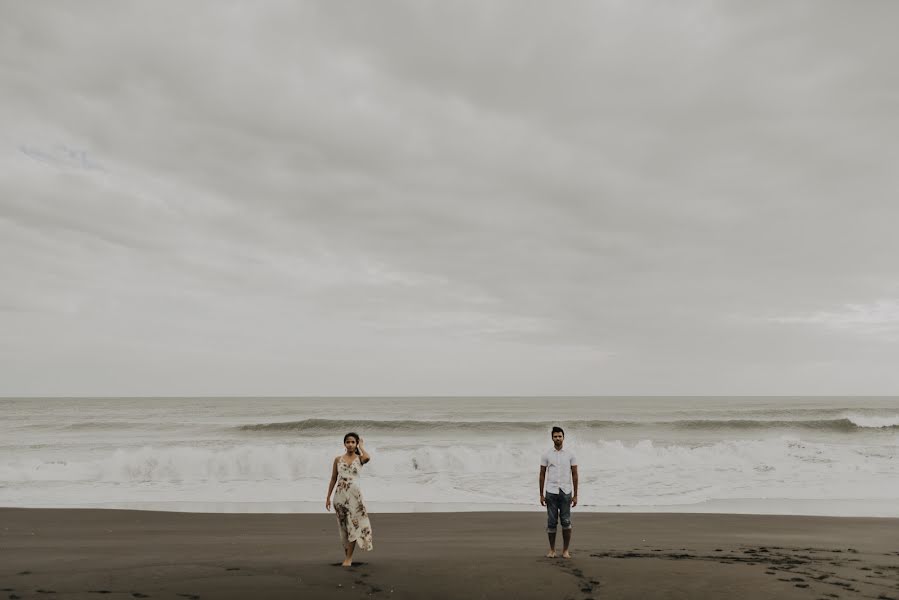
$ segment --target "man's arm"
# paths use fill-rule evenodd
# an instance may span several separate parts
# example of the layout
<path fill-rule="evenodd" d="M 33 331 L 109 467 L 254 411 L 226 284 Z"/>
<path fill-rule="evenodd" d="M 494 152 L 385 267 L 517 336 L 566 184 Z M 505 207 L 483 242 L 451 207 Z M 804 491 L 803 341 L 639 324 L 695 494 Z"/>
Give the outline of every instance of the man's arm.
<path fill-rule="evenodd" d="M 540 504 L 545 506 L 544 488 L 546 469 L 548 467 L 541 465 L 539 475 L 539 490 Z"/>
<path fill-rule="evenodd" d="M 572 507 L 577 505 L 578 491 L 578 469 L 577 465 L 572 465 L 571 468 L 573 487 Z"/>

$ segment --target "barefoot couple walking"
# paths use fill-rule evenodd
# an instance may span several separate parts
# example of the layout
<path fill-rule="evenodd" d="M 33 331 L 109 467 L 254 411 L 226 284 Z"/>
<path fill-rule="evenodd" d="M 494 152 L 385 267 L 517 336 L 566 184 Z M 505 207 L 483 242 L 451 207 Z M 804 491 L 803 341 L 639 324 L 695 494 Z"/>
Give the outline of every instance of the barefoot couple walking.
<path fill-rule="evenodd" d="M 371 526 L 357 480 L 361 467 L 370 461 L 370 456 L 364 449 L 362 437 L 351 431 L 344 436 L 345 452 L 334 459 L 326 500 L 326 509 L 331 510 L 332 497 L 345 556 L 342 566 L 352 566 L 352 558 L 356 546 L 369 552 L 373 547 Z M 559 427 L 552 427 L 553 448 L 542 454 L 539 475 L 540 504 L 547 508 L 547 531 L 549 543 L 547 557 L 556 558 L 555 546 L 558 523 L 561 522 L 563 537 L 562 558 L 570 558 L 569 548 L 572 530 L 570 515 L 570 508 L 577 505 L 578 475 L 576 458 L 573 453 L 563 449 L 564 431 Z"/>

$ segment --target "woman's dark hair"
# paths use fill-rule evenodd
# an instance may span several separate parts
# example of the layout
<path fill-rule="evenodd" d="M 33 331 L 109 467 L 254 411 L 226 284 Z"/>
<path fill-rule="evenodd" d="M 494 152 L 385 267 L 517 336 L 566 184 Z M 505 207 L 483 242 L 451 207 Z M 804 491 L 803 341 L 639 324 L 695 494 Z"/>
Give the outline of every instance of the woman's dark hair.
<path fill-rule="evenodd" d="M 345 444 L 346 440 L 351 437 L 355 439 L 357 445 L 356 452 L 357 456 L 360 452 L 358 448 L 359 439 L 360 439 L 358 434 L 354 432 L 350 432 L 345 435 L 343 440 Z"/>
<path fill-rule="evenodd" d="M 561 427 L 555 426 L 553 427 L 552 428 L 551 435 L 557 432 L 562 433 L 563 437 L 564 437 L 565 434 L 564 431 Z"/>

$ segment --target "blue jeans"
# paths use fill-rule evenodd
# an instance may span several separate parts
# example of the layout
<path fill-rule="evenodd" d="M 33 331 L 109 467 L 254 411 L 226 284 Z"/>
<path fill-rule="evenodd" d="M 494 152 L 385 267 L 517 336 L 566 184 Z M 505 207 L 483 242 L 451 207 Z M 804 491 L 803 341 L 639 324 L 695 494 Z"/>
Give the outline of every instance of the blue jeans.
<path fill-rule="evenodd" d="M 557 494 L 546 492 L 545 497 L 547 513 L 547 533 L 555 533 L 557 528 L 557 523 L 561 520 L 562 529 L 565 530 L 571 529 L 570 512 L 572 495 L 559 490 Z"/>

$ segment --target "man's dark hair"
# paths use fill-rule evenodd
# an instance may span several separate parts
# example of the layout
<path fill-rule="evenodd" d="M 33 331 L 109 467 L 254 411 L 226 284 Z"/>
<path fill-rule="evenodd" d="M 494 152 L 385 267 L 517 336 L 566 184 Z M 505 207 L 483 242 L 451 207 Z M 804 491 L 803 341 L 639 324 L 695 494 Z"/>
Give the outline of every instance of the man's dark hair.
<path fill-rule="evenodd" d="M 563 429 L 561 427 L 555 426 L 552 428 L 551 435 L 557 432 L 562 433 L 563 437 L 564 437 L 565 434 Z"/>

